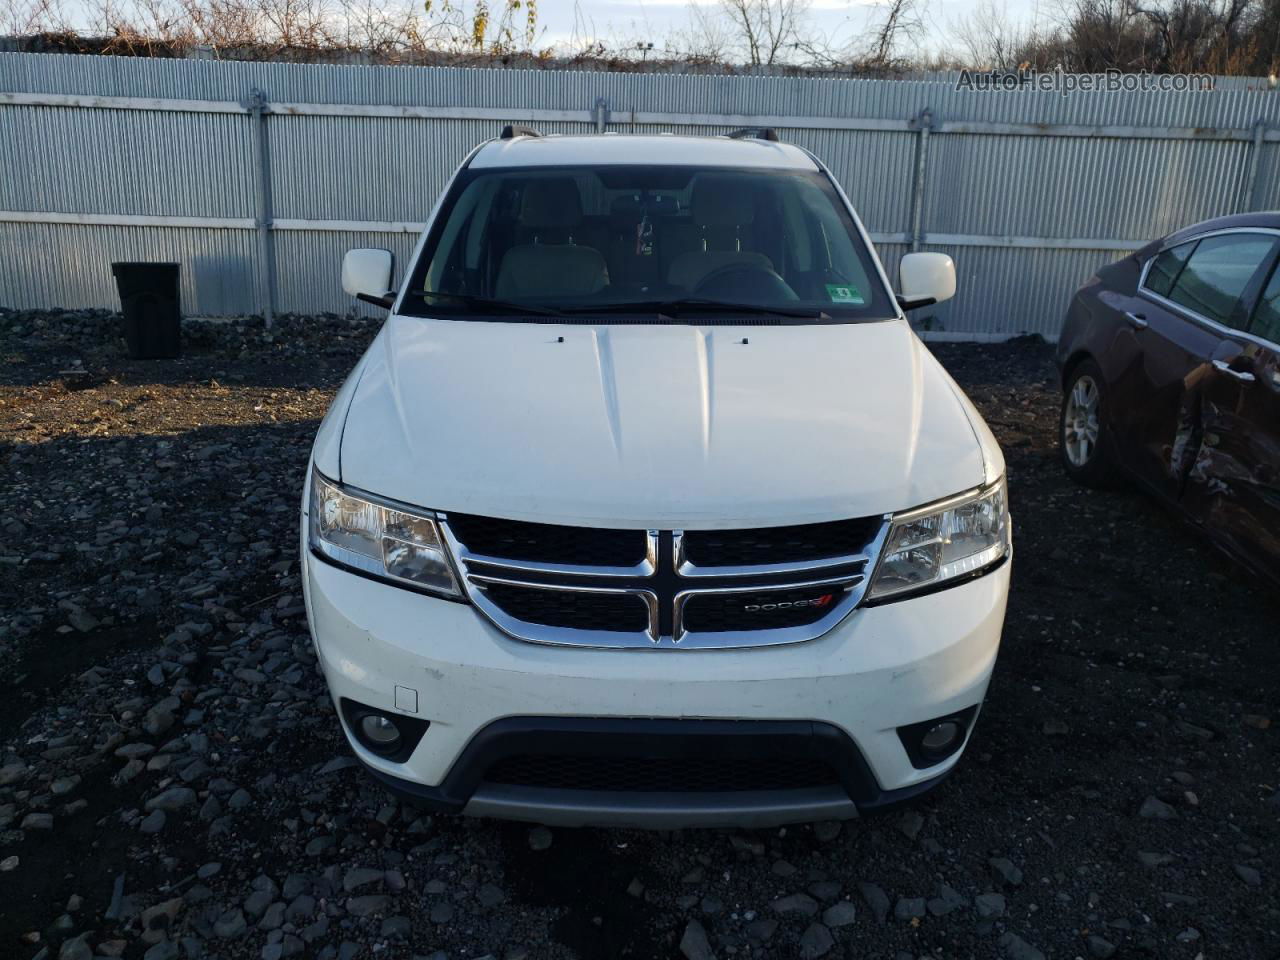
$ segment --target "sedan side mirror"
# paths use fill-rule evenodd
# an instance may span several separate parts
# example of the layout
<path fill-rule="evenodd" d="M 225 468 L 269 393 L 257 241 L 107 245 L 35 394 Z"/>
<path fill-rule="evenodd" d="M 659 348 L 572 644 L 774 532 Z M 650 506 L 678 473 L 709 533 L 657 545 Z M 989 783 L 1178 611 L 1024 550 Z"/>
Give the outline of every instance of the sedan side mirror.
<path fill-rule="evenodd" d="M 930 252 L 916 252 L 903 255 L 900 264 L 900 292 L 897 298 L 900 305 L 905 311 L 945 301 L 953 297 L 956 289 L 956 283 L 954 263 L 948 255 Z"/>
<path fill-rule="evenodd" d="M 375 248 L 350 249 L 345 255 L 342 267 L 342 284 L 344 291 L 360 300 L 390 309 L 394 302 L 394 293 L 391 289 L 394 264 L 394 256 L 389 250 Z"/>

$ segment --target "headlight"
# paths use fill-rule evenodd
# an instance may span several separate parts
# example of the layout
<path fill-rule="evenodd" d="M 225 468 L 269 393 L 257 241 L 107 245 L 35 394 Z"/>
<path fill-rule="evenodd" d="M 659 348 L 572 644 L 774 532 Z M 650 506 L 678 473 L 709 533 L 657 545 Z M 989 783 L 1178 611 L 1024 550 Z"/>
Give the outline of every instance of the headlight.
<path fill-rule="evenodd" d="M 995 484 L 969 495 L 895 516 L 881 553 L 881 559 L 867 596 L 868 600 L 880 600 L 943 584 L 947 581 L 978 573 L 1004 558 L 1010 547 L 1010 526 L 1004 478 Z"/>
<path fill-rule="evenodd" d="M 309 520 L 309 543 L 312 549 L 335 562 L 370 574 L 393 583 L 415 586 L 453 597 L 459 593 L 435 519 L 351 495 L 313 470 Z"/>

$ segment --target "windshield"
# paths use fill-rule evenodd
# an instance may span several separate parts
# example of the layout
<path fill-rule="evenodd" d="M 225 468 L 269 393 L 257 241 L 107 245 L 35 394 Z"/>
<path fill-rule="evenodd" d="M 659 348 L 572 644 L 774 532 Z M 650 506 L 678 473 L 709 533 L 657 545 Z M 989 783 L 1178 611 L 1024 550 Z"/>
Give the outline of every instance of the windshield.
<path fill-rule="evenodd" d="M 400 312 L 435 317 L 523 319 L 542 322 L 599 315 L 605 322 L 680 322 L 691 316 L 768 317 L 770 322 L 852 321 L 890 318 L 896 312 L 859 232 L 826 175 L 814 171 L 603 165 L 547 168 L 469 169 L 461 172 L 446 199 L 412 275 Z"/>

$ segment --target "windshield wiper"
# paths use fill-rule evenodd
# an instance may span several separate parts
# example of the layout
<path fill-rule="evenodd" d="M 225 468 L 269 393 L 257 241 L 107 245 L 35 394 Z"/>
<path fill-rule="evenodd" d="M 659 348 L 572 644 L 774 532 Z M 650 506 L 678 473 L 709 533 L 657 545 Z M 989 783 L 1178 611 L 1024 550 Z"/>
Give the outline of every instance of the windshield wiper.
<path fill-rule="evenodd" d="M 543 306 L 525 304 L 509 301 L 455 293 L 438 291 L 408 290 L 406 296 L 421 300 L 428 301 L 436 298 L 449 300 L 486 311 L 516 315 L 562 316 L 561 310 Z"/>
<path fill-rule="evenodd" d="M 822 310 L 811 308 L 792 308 L 761 304 L 736 303 L 704 298 L 689 297 L 672 300 L 631 301 L 564 308 L 562 312 L 568 314 L 579 314 L 654 313 L 667 316 L 686 315 L 700 313 L 763 315 L 815 320 L 831 320 L 830 316 Z"/>

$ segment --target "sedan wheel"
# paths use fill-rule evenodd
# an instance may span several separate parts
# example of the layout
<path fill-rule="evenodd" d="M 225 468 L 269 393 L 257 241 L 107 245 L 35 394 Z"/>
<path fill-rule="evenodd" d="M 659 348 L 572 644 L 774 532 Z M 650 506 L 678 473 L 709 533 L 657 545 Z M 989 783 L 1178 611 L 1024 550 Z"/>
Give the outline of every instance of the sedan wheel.
<path fill-rule="evenodd" d="M 1103 487 L 1111 485 L 1115 478 L 1105 432 L 1106 406 L 1105 379 L 1097 365 L 1091 360 L 1085 360 L 1073 368 L 1069 375 L 1061 409 L 1060 432 L 1060 446 L 1063 465 L 1069 476 L 1087 486 Z"/>
<path fill-rule="evenodd" d="M 1097 452 L 1099 429 L 1098 419 L 1100 390 L 1095 380 L 1087 375 L 1081 375 L 1075 382 L 1066 400 L 1066 409 L 1063 419 L 1063 442 L 1065 453 L 1072 465 L 1078 468 L 1085 467 Z"/>

